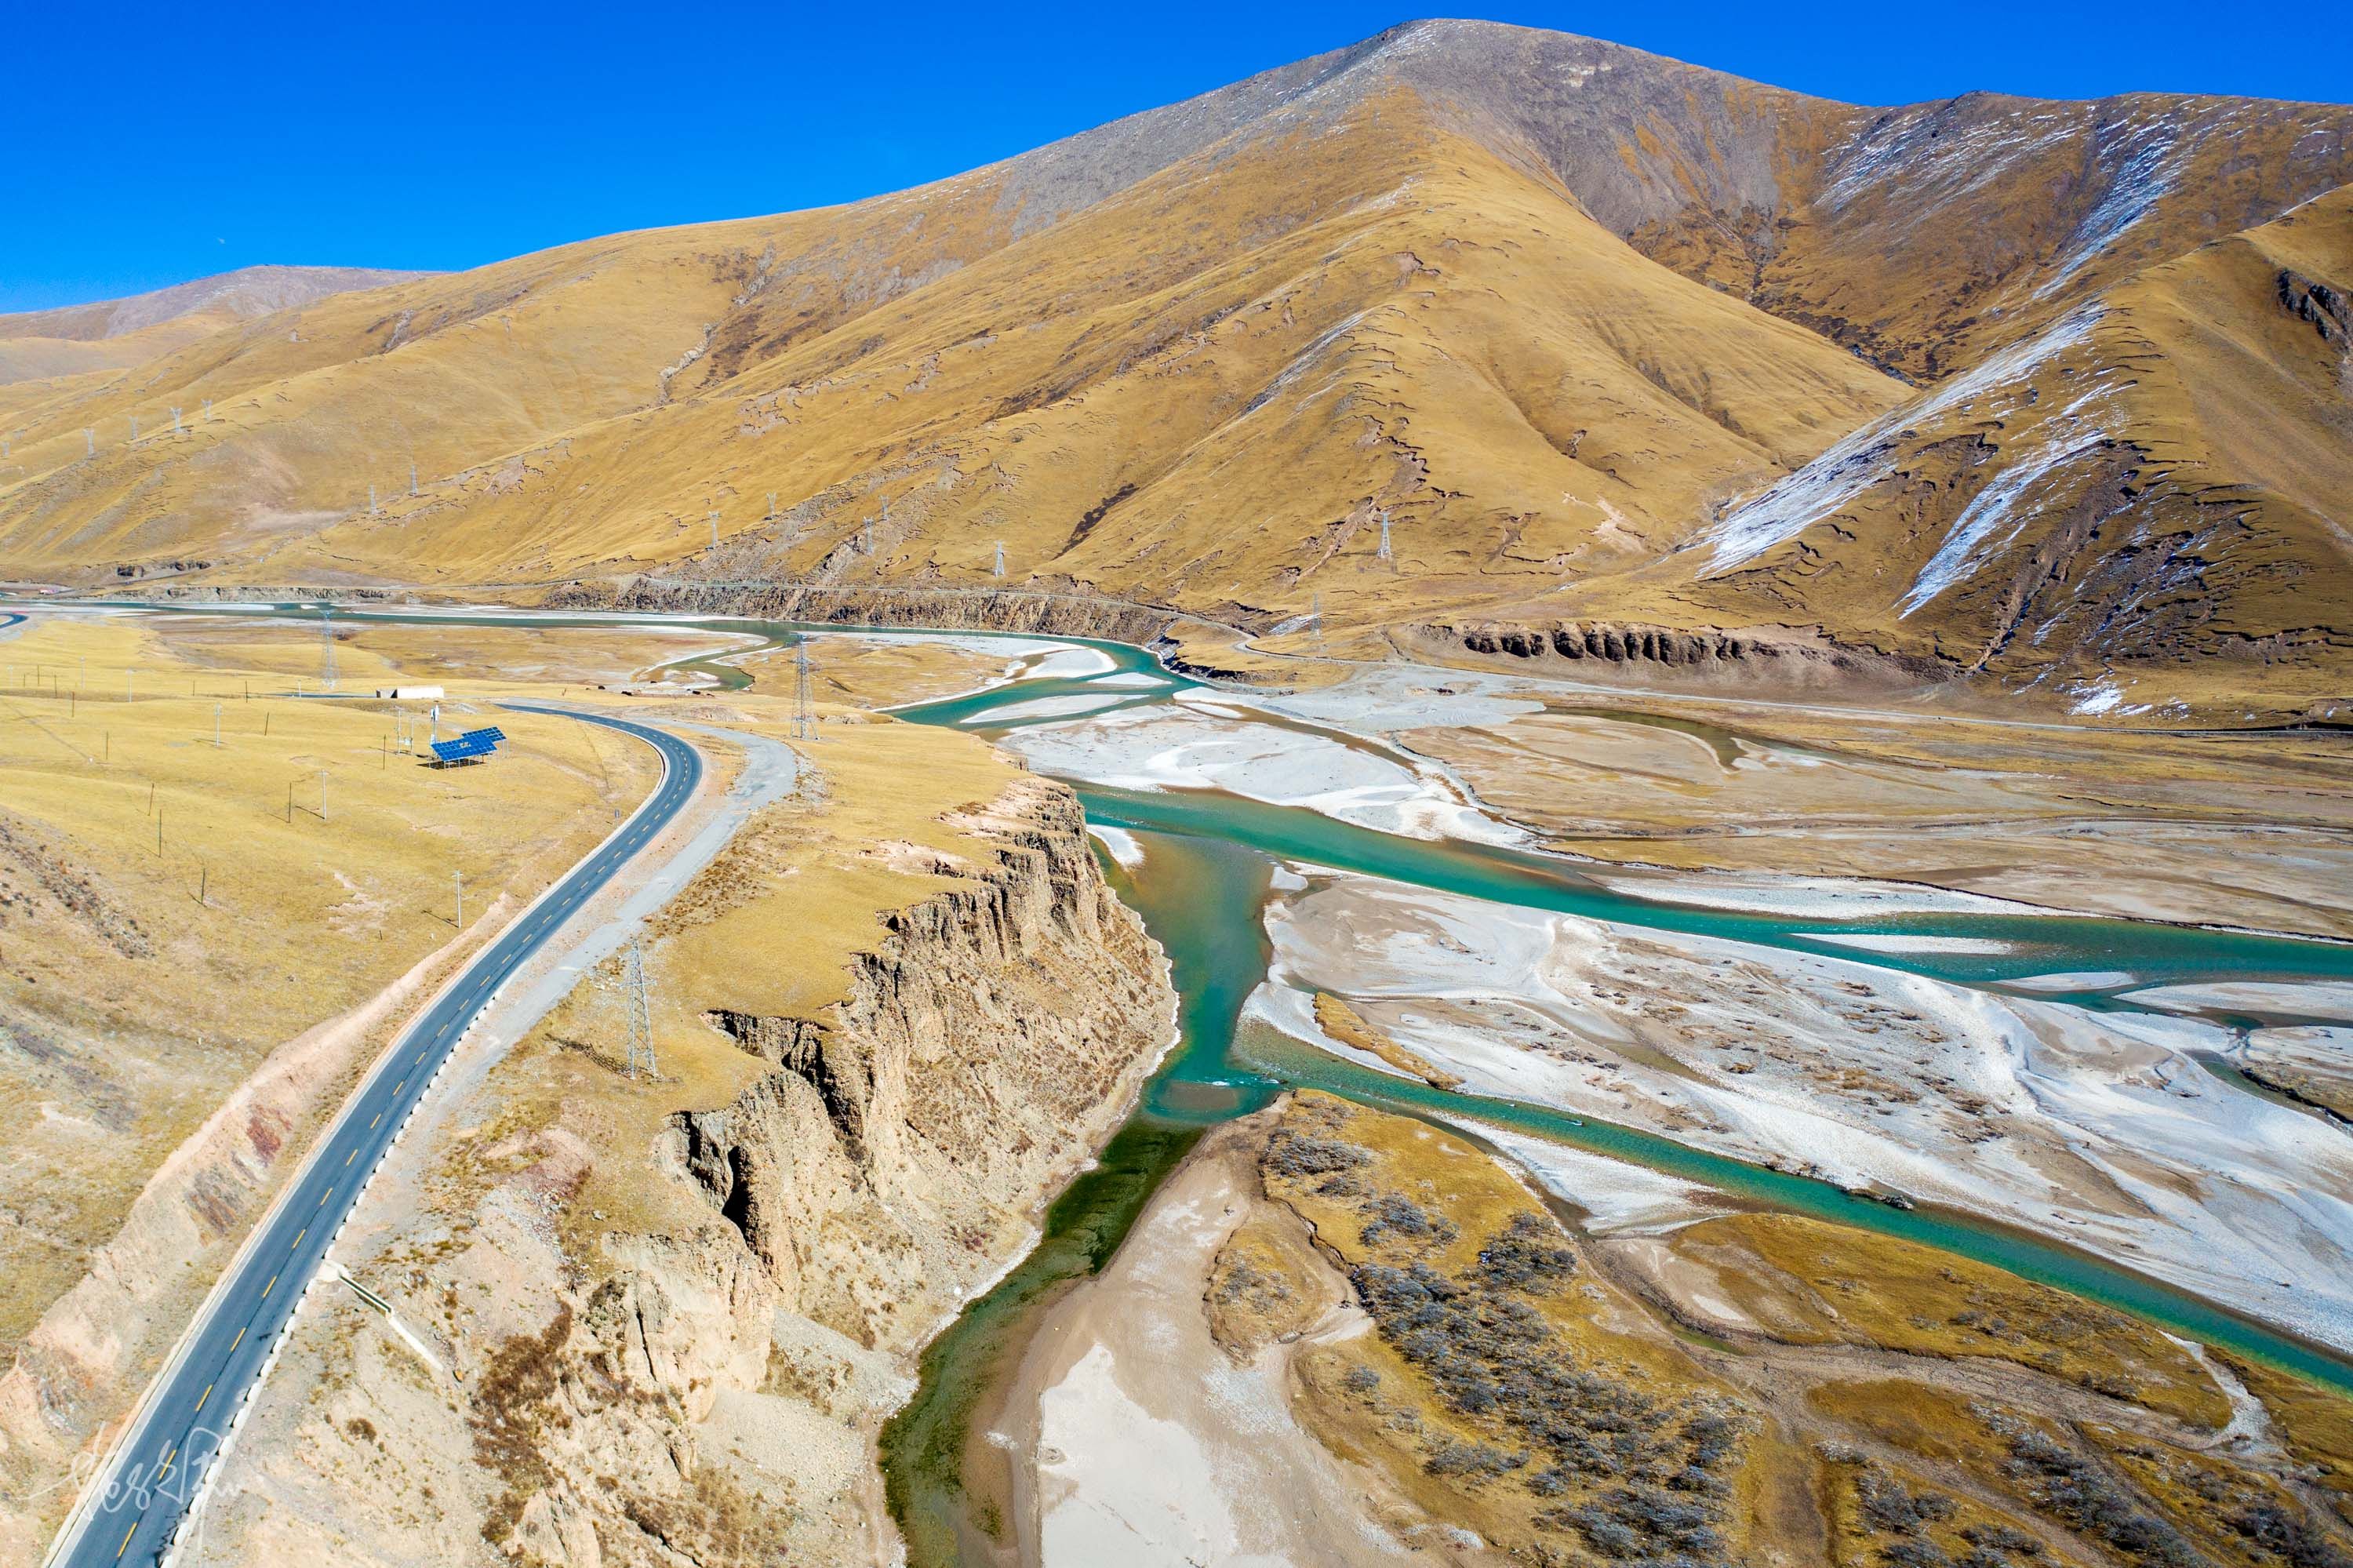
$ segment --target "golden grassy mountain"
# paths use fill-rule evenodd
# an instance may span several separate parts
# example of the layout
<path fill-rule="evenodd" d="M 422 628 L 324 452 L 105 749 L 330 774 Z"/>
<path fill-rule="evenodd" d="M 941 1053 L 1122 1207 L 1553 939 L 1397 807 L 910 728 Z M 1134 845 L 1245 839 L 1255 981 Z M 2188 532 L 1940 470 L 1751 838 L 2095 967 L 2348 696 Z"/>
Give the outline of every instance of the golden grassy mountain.
<path fill-rule="evenodd" d="M 1779 207 L 1733 212 L 1694 204 L 1631 235 L 1644 252 L 1830 336 L 1883 367 L 1926 385 L 2048 328 L 2075 304 L 2144 267 L 2268 219 L 2353 177 L 2353 110 L 2191 95 L 2138 94 L 2089 102 L 2055 102 L 1976 93 L 1888 111 L 1844 110 L 1831 141 L 1785 180 Z"/>
<path fill-rule="evenodd" d="M 987 587 L 1037 586 L 1139 598 L 1267 627 L 1322 601 L 1335 626 L 1635 620 L 1686 630 L 1815 630 L 1958 671 L 1985 641 L 1968 595 L 1920 622 L 1763 556 L 1703 577 L 1751 499 L 1919 399 L 2001 366 L 2161 265 L 2353 178 L 2353 110 L 2150 96 L 2066 106 L 1981 97 L 1887 112 L 1829 103 L 1591 40 L 1475 23 L 1423 23 L 936 185 L 840 208 L 613 237 L 478 270 L 313 302 L 161 354 L 128 374 L 0 390 L 15 466 L 0 464 L 0 575 L 89 584 L 193 572 L 208 581 L 555 589 L 663 578 Z M 2271 600 L 2239 594 L 2221 620 L 2259 643 L 2292 630 Z M 2074 673 L 2147 651 L 2102 633 L 2066 646 Z M 2296 567 L 2327 573 L 2323 529 L 2298 534 Z M 2183 355 L 2189 406 L 2222 360 Z M 2337 278 L 2331 230 L 2298 276 Z M 2001 442 L 1968 489 L 2006 471 Z"/>
<path fill-rule="evenodd" d="M 1999 667 L 2015 683 L 2056 682 L 2084 712 L 2121 711 L 2203 698 L 2259 682 L 2274 707 L 2337 697 L 2353 634 L 2353 186 L 2316 198 L 2284 217 L 2141 271 L 2075 308 L 2038 336 L 1987 358 L 1862 430 L 1714 526 L 1696 545 L 1698 583 L 1672 597 L 1724 616 L 1771 619 L 1798 608 L 1879 646 L 1936 655 L 1964 673 Z"/>
<path fill-rule="evenodd" d="M 0 383 L 61 376 L 138 365 L 228 326 L 342 291 L 373 288 L 420 276 L 416 273 L 371 269 L 265 265 L 245 268 L 136 296 L 45 311 L 0 315 Z"/>

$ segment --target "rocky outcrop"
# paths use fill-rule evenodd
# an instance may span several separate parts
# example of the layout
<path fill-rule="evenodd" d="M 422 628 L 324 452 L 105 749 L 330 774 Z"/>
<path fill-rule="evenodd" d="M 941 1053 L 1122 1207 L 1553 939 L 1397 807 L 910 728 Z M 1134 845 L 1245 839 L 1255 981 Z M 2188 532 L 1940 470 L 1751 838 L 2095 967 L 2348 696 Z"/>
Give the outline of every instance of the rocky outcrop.
<path fill-rule="evenodd" d="M 732 582 L 646 577 L 613 585 L 577 583 L 554 591 L 548 602 L 552 608 L 609 608 L 682 613 L 736 615 L 843 625 L 1008 630 L 1042 635 L 1085 636 L 1149 643 L 1177 621 L 1199 619 L 1174 609 L 1055 585 L 1004 589 L 830 585 L 765 581 Z"/>
<path fill-rule="evenodd" d="M 452 1154 L 447 1167 L 499 1173 L 464 1198 L 466 1245 L 452 1251 L 448 1216 L 421 1213 L 371 1269 L 451 1365 L 455 1381 L 431 1378 L 385 1335 L 311 1325 L 313 1349 L 280 1367 L 281 1396 L 224 1482 L 204 1562 L 294 1560 L 332 1540 L 340 1560 L 668 1565 L 888 1561 L 892 1545 L 872 1458 L 873 1433 L 911 1388 L 913 1353 L 1029 1241 L 1041 1203 L 1082 1167 L 1124 1118 L 1173 1028 L 1174 1001 L 1160 952 L 1102 881 L 1075 799 L 1058 784 L 1023 778 L 992 803 L 950 819 L 984 849 L 968 860 L 920 852 L 947 887 L 881 916 L 882 938 L 852 958 L 841 1000 L 808 1017 L 714 1008 L 702 1017 L 762 1065 L 727 1100 L 670 1115 L 648 1147 L 611 1148 L 564 1122 Z M 633 1214 L 579 1214 L 589 1171 L 619 1160 L 648 1165 Z M 794 954 L 748 951 L 744 962 L 792 964 Z M 341 1499 L 367 1496 L 362 1519 Z"/>
<path fill-rule="evenodd" d="M 1934 662 L 1838 643 L 1817 634 L 1779 629 L 1758 630 L 1688 630 L 1654 625 L 1603 622 L 1433 621 L 1407 629 L 1399 641 L 1425 655 L 1442 658 L 1464 654 L 1679 683 L 1720 684 L 1766 680 L 1778 685 L 1816 683 L 1916 684 L 1948 673 Z"/>
<path fill-rule="evenodd" d="M 996 806 L 959 824 L 986 832 L 998 858 L 951 889 L 886 917 L 886 940 L 855 959 L 848 1000 L 816 1020 L 716 1013 L 711 1019 L 746 1050 L 776 1066 L 730 1104 L 676 1116 L 659 1158 L 666 1169 L 693 1182 L 766 1270 L 784 1306 L 868 1346 L 899 1346 L 956 1301 L 980 1262 L 1021 1233 L 1032 1204 L 1113 1126 L 1140 1066 L 1166 1031 L 1163 986 L 1147 939 L 1100 880 L 1074 799 L 1043 781 L 1021 784 Z"/>
<path fill-rule="evenodd" d="M 2315 327 L 2324 341 L 2341 350 L 2353 350 L 2353 298 L 2324 282 L 2306 278 L 2293 270 L 2283 269 L 2278 275 L 2278 291 L 2281 307 Z"/>

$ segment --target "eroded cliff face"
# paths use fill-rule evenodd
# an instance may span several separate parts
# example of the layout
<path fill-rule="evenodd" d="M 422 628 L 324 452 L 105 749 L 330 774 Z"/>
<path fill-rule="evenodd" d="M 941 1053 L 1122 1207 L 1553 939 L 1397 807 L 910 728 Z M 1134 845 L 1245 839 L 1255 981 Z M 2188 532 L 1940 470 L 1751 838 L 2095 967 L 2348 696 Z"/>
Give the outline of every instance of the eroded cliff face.
<path fill-rule="evenodd" d="M 331 1550 L 340 1561 L 595 1564 L 889 1561 L 894 1545 L 872 1460 L 872 1432 L 912 1387 L 913 1355 L 962 1303 L 1025 1246 L 1037 1212 L 1121 1121 L 1173 1028 L 1174 1001 L 1160 952 L 1103 882 L 1069 791 L 1029 779 L 948 821 L 987 853 L 964 859 L 907 845 L 869 852 L 949 885 L 883 916 L 881 939 L 854 955 L 843 998 L 808 1018 L 711 1008 L 702 1016 L 755 1064 L 724 1102 L 680 1111 L 628 1147 L 600 1147 L 597 1119 L 567 1104 L 554 1124 L 519 1128 L 511 1109 L 467 1105 L 427 1181 L 474 1180 L 459 1217 L 446 1201 L 353 1252 L 413 1326 L 454 1375 L 441 1375 L 342 1300 L 315 1297 L 269 1393 L 223 1471 L 196 1561 L 247 1563 Z M 644 1171 L 642 1202 L 628 1214 L 581 1213 L 595 1173 L 632 1160 Z M 795 897 L 795 880 L 780 875 L 760 896 Z M 786 960 L 749 950 L 744 964 Z"/>
<path fill-rule="evenodd" d="M 900 1347 L 987 1272 L 1008 1214 L 1022 1214 L 1082 1154 L 1073 1135 L 1107 1133 L 1142 1062 L 1167 1031 L 1166 994 L 1148 940 L 1103 885 L 1087 846 L 1077 802 L 1060 788 L 1034 782 L 967 823 L 997 843 L 999 859 L 955 888 L 887 917 L 887 940 L 854 960 L 849 1000 L 818 1020 L 712 1012 L 711 1022 L 775 1068 L 726 1106 L 677 1115 L 658 1157 L 662 1167 L 691 1181 L 763 1267 L 781 1305 L 871 1346 Z"/>
<path fill-rule="evenodd" d="M 1625 683 L 1704 690 L 1787 689 L 1873 691 L 1930 684 L 1951 673 L 1936 661 L 1838 641 L 1811 628 L 1785 627 L 1698 630 L 1637 623 L 1477 620 L 1432 621 L 1400 629 L 1395 639 L 1408 652 L 1444 662 L 1473 661 L 1550 673 L 1586 673 Z"/>

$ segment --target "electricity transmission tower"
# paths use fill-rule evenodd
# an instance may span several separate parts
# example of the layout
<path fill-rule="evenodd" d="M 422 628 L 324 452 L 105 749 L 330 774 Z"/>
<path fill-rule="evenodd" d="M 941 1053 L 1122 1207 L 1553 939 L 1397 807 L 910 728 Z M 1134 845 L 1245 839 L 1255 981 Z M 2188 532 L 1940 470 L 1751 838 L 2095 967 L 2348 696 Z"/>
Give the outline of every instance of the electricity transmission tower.
<path fill-rule="evenodd" d="M 796 644 L 796 685 L 791 732 L 796 739 L 811 740 L 816 739 L 816 721 L 814 717 L 807 642 L 804 640 Z"/>
<path fill-rule="evenodd" d="M 1389 514 L 1384 508 L 1379 514 L 1379 542 L 1377 558 L 1383 561 L 1392 561 Z"/>
<path fill-rule="evenodd" d="M 1001 579 L 1005 574 L 1005 554 L 1003 543 L 1000 541 L 996 544 L 993 575 Z"/>
<path fill-rule="evenodd" d="M 640 946 L 634 938 L 628 948 L 624 975 L 625 999 L 628 1030 L 625 1071 L 629 1076 L 636 1077 L 641 1060 L 648 1078 L 659 1077 L 649 1019 L 647 984 Z"/>
<path fill-rule="evenodd" d="M 332 606 L 322 606 L 322 691 L 333 692 L 337 685 L 334 642 L 332 626 Z"/>

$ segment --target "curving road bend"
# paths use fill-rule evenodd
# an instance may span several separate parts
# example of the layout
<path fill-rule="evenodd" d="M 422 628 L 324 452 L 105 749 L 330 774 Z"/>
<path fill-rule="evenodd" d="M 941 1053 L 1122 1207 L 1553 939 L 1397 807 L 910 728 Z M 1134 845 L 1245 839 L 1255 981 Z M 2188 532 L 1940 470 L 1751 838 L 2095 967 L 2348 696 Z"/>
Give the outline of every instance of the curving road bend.
<path fill-rule="evenodd" d="M 702 758 L 682 739 L 652 727 L 592 712 L 516 704 L 510 707 L 582 719 L 653 745 L 664 762 L 660 784 L 619 829 L 528 908 L 458 976 L 385 1053 L 215 1287 L 95 1482 L 90 1485 L 47 1559 L 61 1568 L 160 1562 L 190 1513 L 224 1441 L 267 1372 L 293 1311 L 368 1181 L 456 1045 L 512 977 L 651 839 L 678 816 L 702 780 Z"/>

